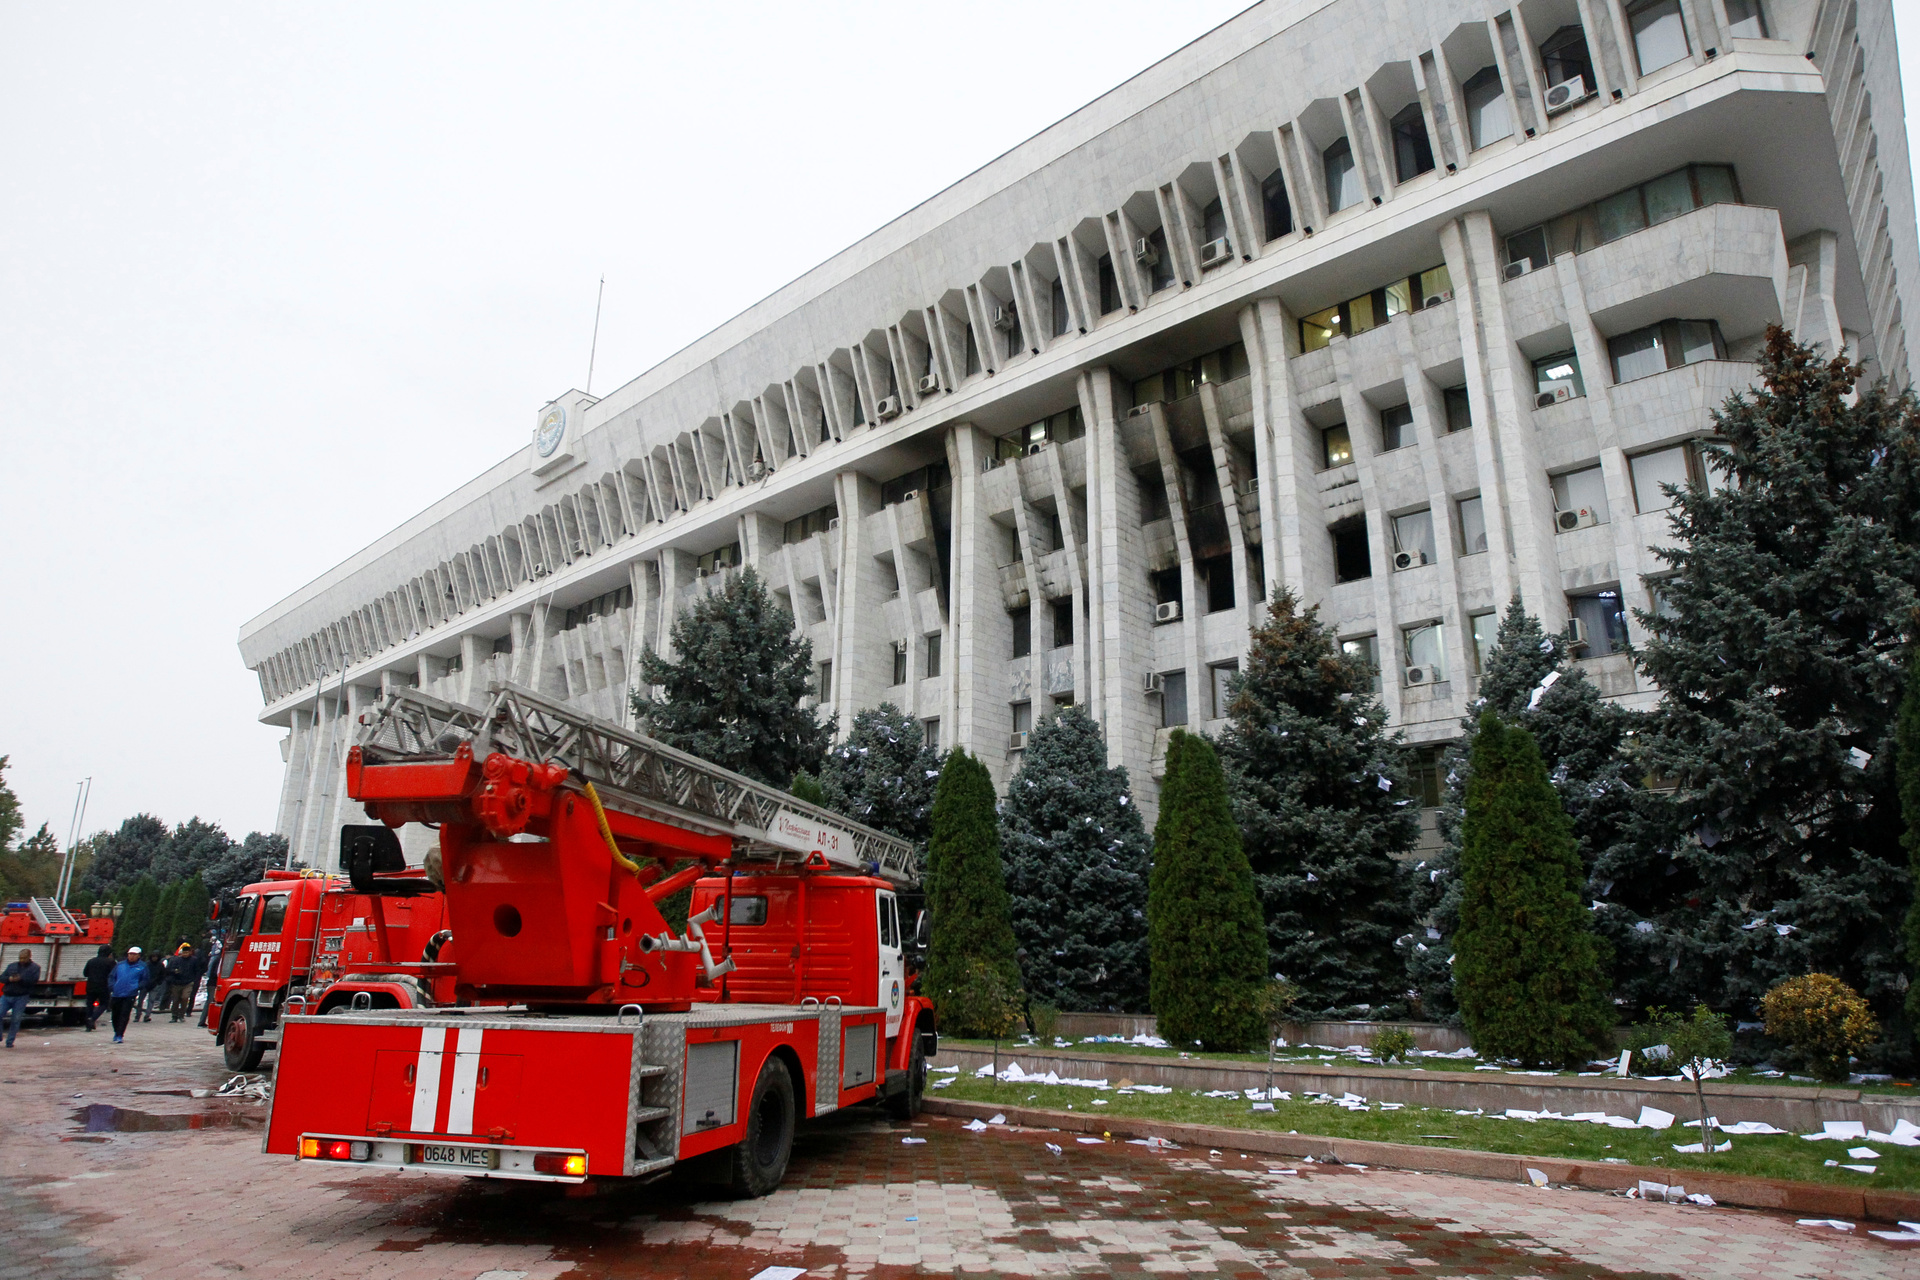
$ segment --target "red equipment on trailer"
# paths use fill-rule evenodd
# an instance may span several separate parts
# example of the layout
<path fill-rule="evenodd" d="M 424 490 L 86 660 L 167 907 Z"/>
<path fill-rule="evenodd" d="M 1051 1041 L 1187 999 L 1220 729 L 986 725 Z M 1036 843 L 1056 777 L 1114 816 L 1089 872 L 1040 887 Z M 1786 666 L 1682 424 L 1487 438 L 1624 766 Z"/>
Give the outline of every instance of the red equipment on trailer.
<path fill-rule="evenodd" d="M 348 793 L 390 828 L 411 821 L 439 825 L 441 882 L 457 956 L 412 969 L 451 982 L 456 1003 L 376 1010 L 364 994 L 326 1014 L 290 1007 L 281 1018 L 280 1057 L 264 1149 L 277 1154 L 473 1175 L 578 1182 L 591 1175 L 651 1176 L 691 1157 L 725 1150 L 737 1191 L 767 1194 L 784 1176 L 797 1120 L 878 1098 L 900 1116 L 917 1112 L 936 1032 L 930 1002 L 911 992 L 897 893 L 915 883 L 911 845 L 612 724 L 591 719 L 515 686 L 495 683 L 485 712 L 399 689 L 366 715 L 348 762 Z M 684 935 L 670 928 L 658 904 L 688 886 L 693 900 Z M 375 864 L 397 857 L 398 841 L 387 828 L 362 828 Z"/>

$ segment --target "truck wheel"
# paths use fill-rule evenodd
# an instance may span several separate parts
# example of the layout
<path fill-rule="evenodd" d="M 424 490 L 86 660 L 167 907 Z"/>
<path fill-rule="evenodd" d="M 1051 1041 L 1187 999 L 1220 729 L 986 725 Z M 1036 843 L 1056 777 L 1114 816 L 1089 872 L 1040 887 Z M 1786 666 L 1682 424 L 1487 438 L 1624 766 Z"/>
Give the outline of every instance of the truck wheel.
<path fill-rule="evenodd" d="M 226 1067 L 231 1071 L 250 1072 L 258 1067 L 264 1055 L 266 1047 L 258 1041 L 252 1009 L 242 1000 L 232 1005 L 227 1012 L 222 1026 L 221 1041 Z"/>
<path fill-rule="evenodd" d="M 781 1060 L 770 1056 L 763 1067 L 750 1096 L 745 1134 L 733 1150 L 730 1181 L 736 1196 L 759 1197 L 771 1193 L 781 1182 L 790 1159 L 796 1120 L 795 1096 L 791 1077 Z"/>
<path fill-rule="evenodd" d="M 911 1030 L 912 1046 L 905 1088 L 887 1100 L 887 1110 L 890 1117 L 897 1120 L 909 1120 L 921 1112 L 923 1101 L 927 1068 L 923 1039 L 917 1030 Z"/>

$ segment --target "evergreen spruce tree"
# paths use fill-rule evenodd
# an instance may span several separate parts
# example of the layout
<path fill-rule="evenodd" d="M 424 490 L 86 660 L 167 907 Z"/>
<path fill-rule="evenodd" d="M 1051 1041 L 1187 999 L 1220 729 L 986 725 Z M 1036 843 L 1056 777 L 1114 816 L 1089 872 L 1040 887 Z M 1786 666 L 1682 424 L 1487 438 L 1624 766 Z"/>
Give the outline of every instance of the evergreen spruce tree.
<path fill-rule="evenodd" d="M 775 787 L 786 788 L 798 771 L 818 772 L 831 730 L 800 703 L 813 689 L 811 642 L 796 633 L 791 613 L 776 603 L 753 568 L 729 574 L 721 591 L 702 597 L 675 618 L 671 633 L 676 662 L 648 651 L 641 656 L 642 684 L 662 688 L 657 698 L 635 691 L 631 707 L 647 733 L 672 746 Z"/>
<path fill-rule="evenodd" d="M 1575 832 L 1595 929 L 1616 949 L 1616 980 L 1631 1009 L 1667 1002 L 1665 963 L 1653 961 L 1650 934 L 1637 928 L 1652 900 L 1649 890 L 1667 859 L 1651 831 L 1661 800 L 1642 788 L 1629 748 L 1636 714 L 1607 701 L 1582 669 L 1572 663 L 1563 635 L 1545 632 L 1516 596 L 1503 616 L 1494 645 L 1485 660 L 1475 701 L 1445 759 L 1446 781 L 1437 823 L 1443 846 L 1413 869 L 1413 903 L 1416 925 L 1406 944 L 1408 971 L 1428 1016 L 1447 1019 L 1455 1014 L 1451 961 L 1459 914 L 1461 828 L 1475 734 L 1480 716 L 1489 710 L 1532 734 Z"/>
<path fill-rule="evenodd" d="M 1638 615 L 1651 635 L 1640 654 L 1641 667 L 1665 694 L 1636 740 L 1648 771 L 1674 782 L 1671 861 L 1653 914 L 1675 985 L 1719 1009 L 1745 1010 L 1780 979 L 1816 971 L 1840 977 L 1886 1014 L 1899 1010 L 1906 978 L 1899 928 L 1910 896 L 1907 868 L 1897 853 L 1903 823 L 1895 774 L 1895 723 L 1902 678 L 1900 658 L 1920 591 L 1920 409 L 1910 394 L 1860 384 L 1861 369 L 1843 358 L 1827 360 L 1772 327 L 1758 369 L 1760 389 L 1731 398 L 1713 418 L 1724 443 L 1707 450 L 1716 485 L 1677 490 L 1670 515 L 1673 543 L 1654 552 L 1674 573 L 1658 581 L 1662 609 Z"/>
<path fill-rule="evenodd" d="M 1170 737 L 1154 838 L 1148 902 L 1150 1001 L 1160 1035 L 1173 1045 L 1199 1044 L 1210 1051 L 1244 1051 L 1264 1041 L 1266 1026 L 1261 1000 L 1268 951 L 1259 900 L 1228 799 L 1227 780 L 1212 745 L 1204 738 L 1176 730 Z"/>
<path fill-rule="evenodd" d="M 1405 967 L 1394 947 L 1411 925 L 1406 873 L 1395 855 L 1411 849 L 1418 837 L 1418 803 L 1405 777 L 1398 735 L 1387 732 L 1385 709 L 1372 691 L 1373 669 L 1344 657 L 1332 631 L 1319 620 L 1317 606 L 1302 611 L 1289 591 L 1272 600 L 1267 621 L 1253 631 L 1245 668 L 1232 687 L 1229 722 L 1219 746 L 1264 914 L 1271 970 L 1299 987 L 1302 1011 L 1331 1014 L 1357 1008 L 1387 1017 L 1405 1004 Z"/>
<path fill-rule="evenodd" d="M 1905 658 L 1905 686 L 1896 726 L 1896 775 L 1903 820 L 1902 840 L 1907 852 L 1910 884 L 1920 885 L 1920 642 L 1910 643 Z M 1905 922 L 1906 959 L 1913 969 L 1905 999 L 1908 1024 L 1920 1026 L 1920 925 L 1920 894 L 1915 894 Z M 1910 625 L 1910 633 L 1920 632 L 1920 618 Z"/>
<path fill-rule="evenodd" d="M 172 835 L 165 824 L 152 814 L 140 813 L 125 819 L 118 829 L 100 840 L 96 855 L 86 874 L 82 888 L 108 899 L 124 894 L 135 881 L 151 872 L 155 860 L 163 855 Z"/>
<path fill-rule="evenodd" d="M 856 714 L 846 740 L 829 748 L 818 778 L 824 806 L 859 822 L 912 842 L 924 852 L 936 782 L 941 770 L 941 755 L 925 744 L 921 722 L 887 702 Z"/>
<path fill-rule="evenodd" d="M 180 883 L 170 934 L 171 943 L 191 942 L 197 954 L 204 954 L 207 945 L 208 929 L 208 913 L 211 902 L 211 896 L 201 876 L 197 873 Z"/>
<path fill-rule="evenodd" d="M 148 870 L 162 884 L 185 879 L 218 864 L 233 846 L 233 841 L 218 824 L 209 823 L 196 816 L 174 828 L 165 846 L 157 852 Z"/>
<path fill-rule="evenodd" d="M 148 927 L 146 941 L 141 944 L 149 954 L 164 956 L 172 953 L 180 940 L 175 932 L 183 881 L 175 880 L 161 886 L 151 922 Z"/>
<path fill-rule="evenodd" d="M 1083 707 L 1071 706 L 1037 724 L 1001 811 L 1001 829 L 1014 934 L 1023 954 L 1022 970 L 1032 997 L 1066 1010 L 1142 1011 L 1147 1003 L 1147 896 L 1150 859 L 1144 824 L 1130 794 L 1127 770 L 1109 766 L 1101 727 Z"/>
<path fill-rule="evenodd" d="M 21 841 L 15 850 L 0 849 L 0 889 L 9 899 L 36 896 L 50 896 L 57 891 L 62 859 L 57 839 L 48 824 L 43 822 L 34 834 Z"/>
<path fill-rule="evenodd" d="M 1476 731 L 1462 832 L 1460 923 L 1453 967 L 1455 995 L 1477 1051 L 1484 1057 L 1515 1058 L 1527 1065 L 1575 1063 L 1606 1048 L 1613 1019 L 1606 974 L 1607 947 L 1590 929 L 1588 906 L 1581 898 L 1584 876 L 1570 824 L 1531 735 L 1487 711 Z"/>
<path fill-rule="evenodd" d="M 124 906 L 122 915 L 115 923 L 114 945 L 120 953 L 133 946 L 139 946 L 146 950 L 148 943 L 147 936 L 154 924 L 160 893 L 159 888 L 150 877 L 141 876 L 128 887 L 122 899 Z"/>
<path fill-rule="evenodd" d="M 199 872 L 209 894 L 220 901 L 223 918 L 238 907 L 238 893 L 245 885 L 262 880 L 267 869 L 287 866 L 288 842 L 285 836 L 254 831 L 237 843 L 230 843 L 214 862 Z"/>
<path fill-rule="evenodd" d="M 795 775 L 789 788 L 790 793 L 799 799 L 811 804 L 826 806 L 825 794 L 818 777 L 811 773 L 803 770 Z"/>
<path fill-rule="evenodd" d="M 933 999 L 942 1028 L 952 1035 L 1004 1036 L 1020 1006 L 1021 977 L 1004 882 L 993 783 L 984 763 L 958 748 L 945 756 L 932 807 L 924 891 L 932 923 L 927 965 L 921 989 Z"/>

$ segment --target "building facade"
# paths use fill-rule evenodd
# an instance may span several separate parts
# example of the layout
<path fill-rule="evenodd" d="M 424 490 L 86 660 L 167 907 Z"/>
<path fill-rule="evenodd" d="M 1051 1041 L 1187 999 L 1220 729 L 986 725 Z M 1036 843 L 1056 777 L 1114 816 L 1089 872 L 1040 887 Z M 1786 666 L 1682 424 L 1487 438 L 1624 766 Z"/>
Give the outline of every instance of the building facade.
<path fill-rule="evenodd" d="M 605 717 L 624 719 L 640 652 L 667 651 L 675 611 L 753 565 L 813 642 L 821 711 L 844 729 L 856 711 L 888 700 L 922 720 L 938 744 L 975 751 L 1005 785 L 1035 720 L 1072 701 L 1093 711 L 1151 820 L 1167 733 L 1175 726 L 1217 729 L 1224 688 L 1272 594 L 1285 587 L 1321 609 L 1348 649 L 1374 661 L 1392 722 L 1423 750 L 1425 803 L 1437 803 L 1436 748 L 1456 734 L 1495 622 L 1510 595 L 1573 635 L 1603 692 L 1633 705 L 1656 698 L 1623 651 L 1657 596 L 1665 484 L 1697 478 L 1712 407 L 1749 383 L 1764 327 L 1779 322 L 1905 386 L 1911 371 L 1903 308 L 1920 277 L 1890 0 L 1272 0 L 1250 9 L 887 225 L 603 399 L 571 391 L 539 409 L 530 445 L 243 626 L 240 650 L 261 681 L 265 722 L 286 728 L 279 828 L 315 866 L 335 859 L 352 718 L 392 685 L 480 703 L 491 679 L 518 681 Z"/>

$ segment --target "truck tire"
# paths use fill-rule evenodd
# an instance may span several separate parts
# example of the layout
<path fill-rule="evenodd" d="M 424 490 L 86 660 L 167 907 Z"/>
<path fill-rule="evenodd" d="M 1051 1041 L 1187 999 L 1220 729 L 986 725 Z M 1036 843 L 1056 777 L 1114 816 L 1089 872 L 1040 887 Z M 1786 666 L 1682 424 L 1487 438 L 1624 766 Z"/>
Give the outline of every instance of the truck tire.
<path fill-rule="evenodd" d="M 905 1087 L 888 1099 L 886 1105 L 889 1116 L 896 1120 L 909 1120 L 918 1115 L 922 1108 L 927 1070 L 923 1038 L 916 1028 L 907 1032 L 913 1037 Z"/>
<path fill-rule="evenodd" d="M 745 1135 L 733 1149 L 730 1181 L 735 1194 L 746 1199 L 770 1194 L 782 1181 L 790 1158 L 796 1122 L 796 1106 L 792 1079 L 783 1061 L 770 1056 L 763 1066 L 749 1099 Z"/>
<path fill-rule="evenodd" d="M 234 1072 L 250 1072 L 258 1067 L 267 1048 L 258 1039 L 253 1010 L 246 1001 L 235 1001 L 224 1014 L 220 1038 L 226 1067 Z"/>

